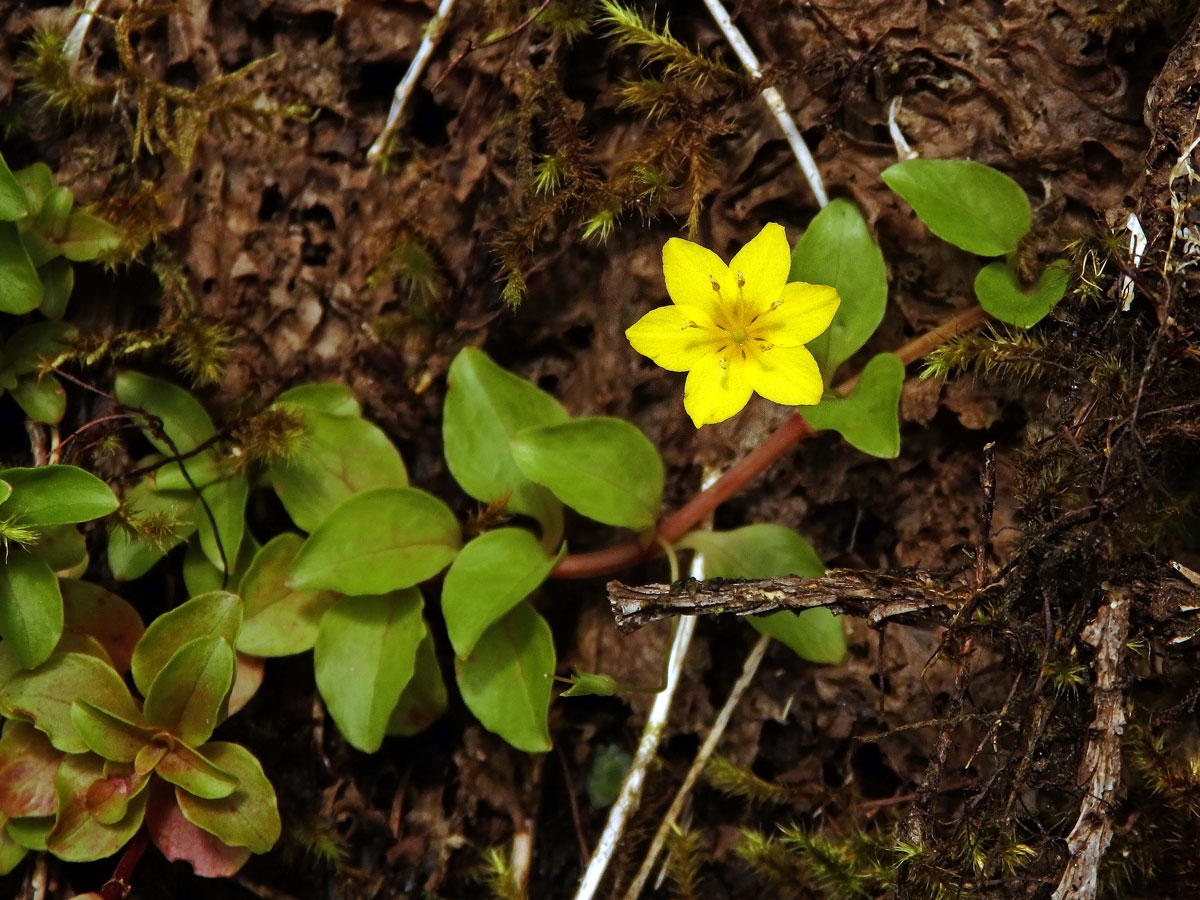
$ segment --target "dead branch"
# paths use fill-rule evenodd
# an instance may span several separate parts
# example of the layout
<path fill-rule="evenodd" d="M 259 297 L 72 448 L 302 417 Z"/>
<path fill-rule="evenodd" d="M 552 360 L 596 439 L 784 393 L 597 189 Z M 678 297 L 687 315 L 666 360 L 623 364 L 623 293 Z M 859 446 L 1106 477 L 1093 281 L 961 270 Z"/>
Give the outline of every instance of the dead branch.
<path fill-rule="evenodd" d="M 1083 629 L 1082 640 L 1096 648 L 1094 701 L 1095 713 L 1078 774 L 1084 793 L 1078 818 L 1067 839 L 1070 857 L 1052 900 L 1093 900 L 1096 894 L 1099 865 L 1113 835 L 1112 818 L 1120 785 L 1121 751 L 1120 743 L 1126 720 L 1125 695 L 1119 676 L 1120 665 L 1129 628 L 1131 599 L 1123 589 L 1110 590 L 1109 602 L 1099 610 L 1095 619 Z"/>
<path fill-rule="evenodd" d="M 716 579 L 702 582 L 689 579 L 672 585 L 660 584 L 629 586 L 614 580 L 607 585 L 610 602 L 618 626 L 626 633 L 661 619 L 684 615 L 731 614 L 740 616 L 765 614 L 785 610 L 796 611 L 823 607 L 840 614 L 866 618 L 873 627 L 893 620 L 902 624 L 930 626 L 943 624 L 976 594 L 975 589 L 944 574 L 912 569 L 878 572 L 833 568 L 816 580 L 790 576 L 754 581 Z"/>

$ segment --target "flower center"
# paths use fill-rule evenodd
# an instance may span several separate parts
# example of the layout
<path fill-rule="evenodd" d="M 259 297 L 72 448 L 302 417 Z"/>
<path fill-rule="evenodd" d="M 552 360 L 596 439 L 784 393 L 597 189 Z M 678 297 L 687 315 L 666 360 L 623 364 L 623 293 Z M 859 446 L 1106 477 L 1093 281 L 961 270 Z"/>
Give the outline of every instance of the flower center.
<path fill-rule="evenodd" d="M 745 328 L 738 328 L 730 333 L 731 339 L 738 344 L 742 344 L 747 340 L 748 336 L 747 332 Z"/>

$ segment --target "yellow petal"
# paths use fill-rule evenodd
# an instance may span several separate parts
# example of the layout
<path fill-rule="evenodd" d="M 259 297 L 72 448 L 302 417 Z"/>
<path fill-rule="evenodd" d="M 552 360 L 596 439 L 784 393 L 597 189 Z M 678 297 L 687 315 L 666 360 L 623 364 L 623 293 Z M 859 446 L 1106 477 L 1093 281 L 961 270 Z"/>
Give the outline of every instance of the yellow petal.
<path fill-rule="evenodd" d="M 840 304 L 840 299 L 836 290 L 831 286 L 792 282 L 784 287 L 778 307 L 763 314 L 755 323 L 752 330 L 754 337 L 761 338 L 774 345 L 784 347 L 799 347 L 814 339 L 828 328 Z"/>
<path fill-rule="evenodd" d="M 706 354 L 715 354 L 724 343 L 719 332 L 703 310 L 690 306 L 672 306 L 652 309 L 624 333 L 636 351 L 654 360 L 657 365 L 671 371 L 685 371 L 691 368 Z"/>
<path fill-rule="evenodd" d="M 663 247 L 663 268 L 667 291 L 675 304 L 701 308 L 715 324 L 731 328 L 721 307 L 723 295 L 726 303 L 732 303 L 736 296 L 736 283 L 730 275 L 728 267 L 715 253 L 697 244 L 677 238 L 670 238 Z M 720 288 L 720 293 L 713 288 L 714 280 Z"/>
<path fill-rule="evenodd" d="M 717 423 L 729 418 L 741 410 L 750 398 L 752 391 L 747 375 L 747 366 L 738 352 L 735 359 L 729 359 L 725 368 L 720 365 L 724 355 L 713 354 L 705 356 L 691 369 L 685 383 L 684 406 L 697 428 L 703 425 Z"/>
<path fill-rule="evenodd" d="M 735 280 L 740 272 L 744 282 L 742 300 L 746 320 L 767 310 L 771 304 L 780 297 L 790 271 L 791 255 L 785 232 L 781 224 L 769 223 L 735 255 L 728 268 Z"/>
<path fill-rule="evenodd" d="M 785 405 L 814 405 L 820 402 L 823 392 L 823 381 L 817 364 L 811 353 L 804 347 L 789 348 L 776 346 L 770 350 L 760 352 L 746 368 L 749 382 L 754 391 L 769 400 Z"/>

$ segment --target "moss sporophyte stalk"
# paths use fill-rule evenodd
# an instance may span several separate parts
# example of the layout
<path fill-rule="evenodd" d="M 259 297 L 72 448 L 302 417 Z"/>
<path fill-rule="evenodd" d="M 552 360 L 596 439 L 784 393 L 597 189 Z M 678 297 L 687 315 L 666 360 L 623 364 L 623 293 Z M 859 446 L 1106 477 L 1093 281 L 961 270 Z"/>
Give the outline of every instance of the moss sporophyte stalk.
<path fill-rule="evenodd" d="M 687 371 L 683 405 L 697 427 L 726 420 L 741 410 L 754 392 L 783 405 L 815 405 L 822 399 L 824 384 L 817 363 L 805 346 L 828 328 L 841 301 L 834 287 L 787 281 L 792 257 L 783 227 L 770 222 L 726 264 L 710 250 L 688 241 L 672 237 L 663 247 L 663 267 L 666 287 L 674 305 L 651 310 L 625 332 L 633 348 L 669 371 Z"/>

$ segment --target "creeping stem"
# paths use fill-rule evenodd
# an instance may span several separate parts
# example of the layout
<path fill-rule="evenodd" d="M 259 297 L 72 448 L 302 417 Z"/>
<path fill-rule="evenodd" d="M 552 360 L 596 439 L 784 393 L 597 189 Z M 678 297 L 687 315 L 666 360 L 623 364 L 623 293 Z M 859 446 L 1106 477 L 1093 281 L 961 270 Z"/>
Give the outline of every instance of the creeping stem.
<path fill-rule="evenodd" d="M 719 480 L 695 496 L 681 508 L 661 521 L 656 530 L 654 539 L 649 542 L 633 539 L 603 549 L 566 556 L 551 574 L 556 578 L 582 578 L 606 575 L 650 557 L 660 551 L 660 543 L 672 544 L 693 528 L 721 503 L 738 492 L 797 443 L 816 433 L 798 411 L 752 450 L 729 468 Z M 914 362 L 954 336 L 972 330 L 985 322 L 989 315 L 978 306 L 950 317 L 951 318 L 929 332 L 914 339 L 894 352 L 905 365 Z M 834 388 L 844 396 L 850 393 L 860 376 L 855 375 Z"/>

